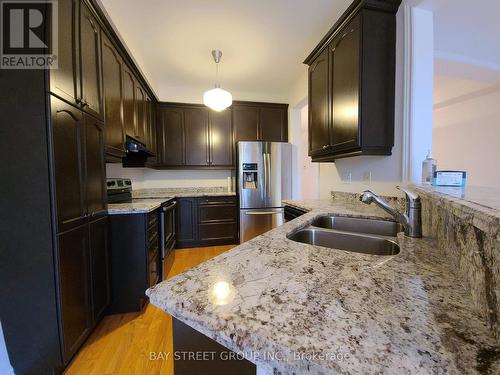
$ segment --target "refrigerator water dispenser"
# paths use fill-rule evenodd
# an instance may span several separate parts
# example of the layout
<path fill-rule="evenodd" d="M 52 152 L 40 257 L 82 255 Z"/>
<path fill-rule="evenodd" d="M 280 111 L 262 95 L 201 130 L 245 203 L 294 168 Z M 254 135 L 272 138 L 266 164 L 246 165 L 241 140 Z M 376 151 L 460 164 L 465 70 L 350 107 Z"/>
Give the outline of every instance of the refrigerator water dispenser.
<path fill-rule="evenodd" d="M 257 163 L 243 163 L 242 167 L 243 171 L 242 182 L 243 180 L 243 189 L 257 189 L 257 178 L 258 172 L 257 167 Z"/>

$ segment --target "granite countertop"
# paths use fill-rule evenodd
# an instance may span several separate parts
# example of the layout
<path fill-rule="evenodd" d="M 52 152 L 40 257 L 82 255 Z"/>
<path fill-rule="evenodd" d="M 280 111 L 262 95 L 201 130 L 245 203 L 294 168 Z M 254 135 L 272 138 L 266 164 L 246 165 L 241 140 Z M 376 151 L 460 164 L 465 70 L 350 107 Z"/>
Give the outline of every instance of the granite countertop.
<path fill-rule="evenodd" d="M 393 256 L 377 256 L 330 249 L 298 243 L 287 239 L 287 234 L 309 223 L 318 215 L 328 213 L 358 217 L 387 217 L 383 211 L 373 206 L 361 207 L 353 203 L 313 202 L 294 201 L 295 205 L 312 211 L 210 260 L 147 290 L 151 303 L 231 350 L 244 353 L 265 373 L 292 374 L 471 374 L 477 373 L 496 374 L 500 371 L 498 355 L 499 342 L 490 335 L 487 325 L 472 308 L 471 297 L 445 261 L 435 250 L 435 242 L 430 239 L 410 239 L 399 233 L 400 254 Z M 221 282 L 226 292 L 220 295 Z"/>
<path fill-rule="evenodd" d="M 210 196 L 235 196 L 236 192 L 228 192 L 226 187 L 200 188 L 187 187 L 182 189 L 176 188 L 158 188 L 133 190 L 132 193 L 133 200 L 129 203 L 118 203 L 108 204 L 108 214 L 112 215 L 125 214 L 139 214 L 151 212 L 160 207 L 162 203 L 174 198 L 185 197 Z"/>
<path fill-rule="evenodd" d="M 152 198 L 175 197 L 186 197 L 209 196 L 235 196 L 237 192 L 228 192 L 227 187 L 188 187 L 184 188 L 159 188 L 141 189 L 133 190 L 133 198 Z"/>
<path fill-rule="evenodd" d="M 131 214 L 139 214 L 148 213 L 153 211 L 160 207 L 164 203 L 170 199 L 166 197 L 161 199 L 133 199 L 132 202 L 126 203 L 116 203 L 108 204 L 108 215 Z"/>

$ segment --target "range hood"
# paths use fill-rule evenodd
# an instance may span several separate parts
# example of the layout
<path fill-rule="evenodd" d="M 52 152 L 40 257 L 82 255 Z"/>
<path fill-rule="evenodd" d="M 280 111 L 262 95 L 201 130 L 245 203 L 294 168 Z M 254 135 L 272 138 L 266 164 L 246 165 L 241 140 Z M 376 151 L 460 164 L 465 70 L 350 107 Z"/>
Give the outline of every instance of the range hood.
<path fill-rule="evenodd" d="M 131 137 L 126 136 L 126 141 L 125 146 L 127 155 L 122 159 L 122 163 L 124 167 L 144 167 L 147 161 L 147 157 L 153 157 L 156 155 L 147 149 L 145 144 Z"/>

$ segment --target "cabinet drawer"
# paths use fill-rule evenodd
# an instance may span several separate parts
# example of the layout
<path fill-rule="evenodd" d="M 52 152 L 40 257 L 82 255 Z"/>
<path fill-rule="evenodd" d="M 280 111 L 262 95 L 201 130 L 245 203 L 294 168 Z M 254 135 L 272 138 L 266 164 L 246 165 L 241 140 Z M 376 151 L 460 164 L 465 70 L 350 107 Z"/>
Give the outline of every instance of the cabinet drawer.
<path fill-rule="evenodd" d="M 203 197 L 199 198 L 199 205 L 202 206 L 207 205 L 228 204 L 232 204 L 236 205 L 236 197 L 234 196 L 206 196 L 208 197 Z"/>
<path fill-rule="evenodd" d="M 154 225 L 150 227 L 147 232 L 147 243 L 151 243 L 155 237 L 158 237 L 159 233 L 159 229 L 158 225 Z"/>
<path fill-rule="evenodd" d="M 150 255 L 159 249 L 159 238 L 157 233 L 156 235 L 148 239 L 148 254 Z"/>
<path fill-rule="evenodd" d="M 199 240 L 227 240 L 236 239 L 237 235 L 237 222 L 223 222 L 221 223 L 207 223 L 199 225 Z"/>
<path fill-rule="evenodd" d="M 148 219 L 148 228 L 159 225 L 158 224 L 158 210 L 156 210 L 154 211 L 149 213 L 148 216 L 147 221 Z"/>
<path fill-rule="evenodd" d="M 200 205 L 199 210 L 199 219 L 200 223 L 211 221 L 216 221 L 220 220 L 229 221 L 237 221 L 237 209 L 236 205 L 230 204 L 218 204 L 216 205 L 205 205 L 207 206 Z"/>

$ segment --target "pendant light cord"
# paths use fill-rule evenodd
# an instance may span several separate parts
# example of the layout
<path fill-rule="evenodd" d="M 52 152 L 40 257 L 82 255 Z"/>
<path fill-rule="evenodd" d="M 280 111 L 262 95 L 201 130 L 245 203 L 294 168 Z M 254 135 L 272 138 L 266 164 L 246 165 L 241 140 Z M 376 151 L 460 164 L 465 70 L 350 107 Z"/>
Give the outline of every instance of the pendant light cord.
<path fill-rule="evenodd" d="M 216 73 L 215 88 L 219 88 L 220 87 L 218 75 L 219 75 L 219 63 L 216 62 Z"/>

